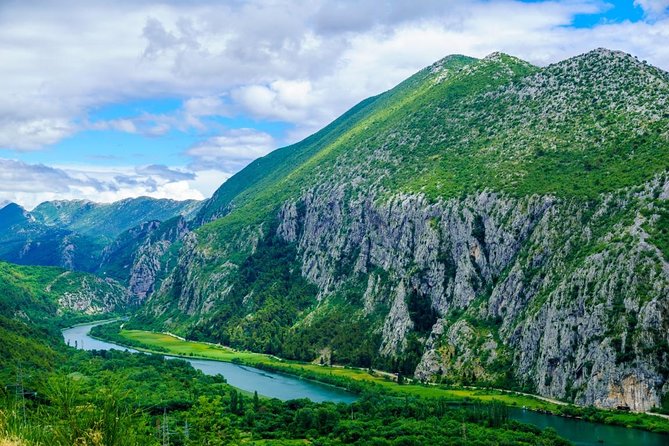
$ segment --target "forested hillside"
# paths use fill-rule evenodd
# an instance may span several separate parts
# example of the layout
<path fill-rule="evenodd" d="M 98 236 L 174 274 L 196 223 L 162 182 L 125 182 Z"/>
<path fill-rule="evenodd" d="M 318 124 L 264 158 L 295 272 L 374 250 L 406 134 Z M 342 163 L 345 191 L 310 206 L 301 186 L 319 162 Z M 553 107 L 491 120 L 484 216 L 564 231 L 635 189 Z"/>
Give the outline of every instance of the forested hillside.
<path fill-rule="evenodd" d="M 67 272 L 56 268 L 21 267 L 0 262 L 0 444 L 10 446 L 39 445 L 62 446 L 82 445 L 109 446 L 185 445 L 272 444 L 279 445 L 316 443 L 325 445 L 352 444 L 411 444 L 421 445 L 490 444 L 529 444 L 562 445 L 567 443 L 551 432 L 509 421 L 507 409 L 499 404 L 481 404 L 470 407 L 451 407 L 443 401 L 390 398 L 371 394 L 352 405 L 327 403 L 316 404 L 304 399 L 286 402 L 241 394 L 220 376 L 206 376 L 181 360 L 167 360 L 161 356 L 112 351 L 84 352 L 64 345 L 59 328 L 71 322 L 84 319 L 91 308 L 70 307 L 63 303 L 63 297 L 89 289 L 91 306 L 100 301 L 111 304 L 115 286 L 84 274 Z"/>
<path fill-rule="evenodd" d="M 669 278 L 666 213 L 669 190 L 669 74 L 624 53 L 601 49 L 542 68 L 498 52 L 481 60 L 452 55 L 426 68 L 385 94 L 364 101 L 317 134 L 258 160 L 223 184 L 195 220 L 207 224 L 185 237 L 176 266 L 133 323 L 307 361 L 326 356 L 336 362 L 398 371 L 424 380 L 518 388 L 587 405 L 647 410 L 666 401 L 669 357 Z"/>

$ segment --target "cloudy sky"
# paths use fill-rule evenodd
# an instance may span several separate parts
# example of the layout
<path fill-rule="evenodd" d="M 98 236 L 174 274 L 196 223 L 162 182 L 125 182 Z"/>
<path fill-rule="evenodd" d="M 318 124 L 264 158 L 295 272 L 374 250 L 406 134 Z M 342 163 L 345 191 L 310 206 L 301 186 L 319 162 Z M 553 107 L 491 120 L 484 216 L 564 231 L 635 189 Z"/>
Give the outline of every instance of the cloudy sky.
<path fill-rule="evenodd" d="M 255 158 L 309 135 L 365 97 L 381 92 L 445 55 L 457 53 L 480 57 L 494 51 L 504 51 L 542 66 L 601 46 L 629 52 L 669 71 L 669 0 L 569 0 L 563 1 L 459 0 L 357 0 L 167 1 L 138 0 L 24 1 L 0 0 L 0 203 L 9 199 L 30 208 L 44 200 L 78 198 L 106 201 L 141 195 L 182 199 L 207 197 L 227 178 Z"/>

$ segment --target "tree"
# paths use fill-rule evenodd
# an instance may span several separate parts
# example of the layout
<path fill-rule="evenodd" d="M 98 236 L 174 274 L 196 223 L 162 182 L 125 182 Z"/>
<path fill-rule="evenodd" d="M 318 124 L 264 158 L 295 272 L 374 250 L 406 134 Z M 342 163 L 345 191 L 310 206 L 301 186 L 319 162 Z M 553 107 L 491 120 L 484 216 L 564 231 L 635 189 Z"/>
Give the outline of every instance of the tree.
<path fill-rule="evenodd" d="M 253 407 L 256 412 L 260 409 L 260 402 L 259 397 L 257 391 L 254 391 L 253 402 Z"/>

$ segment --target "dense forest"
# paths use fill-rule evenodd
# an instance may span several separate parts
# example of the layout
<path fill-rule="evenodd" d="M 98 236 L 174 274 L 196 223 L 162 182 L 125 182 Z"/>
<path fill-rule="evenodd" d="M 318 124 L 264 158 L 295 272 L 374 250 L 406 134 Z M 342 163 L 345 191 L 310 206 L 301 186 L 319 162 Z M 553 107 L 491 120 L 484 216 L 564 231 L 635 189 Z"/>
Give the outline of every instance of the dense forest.
<path fill-rule="evenodd" d="M 71 323 L 110 315 L 89 316 L 58 311 L 58 291 L 44 287 L 62 272 L 52 268 L 27 268 L 1 263 L 0 274 L 0 445 L 86 446 L 274 444 L 316 444 L 433 445 L 440 444 L 505 445 L 526 444 L 559 445 L 567 443 L 549 430 L 545 431 L 509 420 L 507 408 L 498 404 L 452 406 L 443 400 L 393 397 L 366 391 L 355 404 L 314 403 L 308 400 L 281 401 L 243 393 L 227 384 L 223 376 L 207 376 L 182 360 L 168 360 L 160 355 L 138 354 L 116 351 L 81 351 L 64 344 L 60 330 Z M 77 282 L 66 282 L 62 291 L 76 289 Z"/>
<path fill-rule="evenodd" d="M 466 407 L 452 407 L 440 400 L 400 399 L 371 394 L 364 395 L 354 404 L 313 403 L 308 400 L 281 401 L 242 394 L 225 383 L 224 377 L 206 377 L 181 360 L 168 360 L 156 355 L 136 355 L 114 351 L 86 353 L 67 350 L 62 366 L 53 371 L 16 369 L 18 378 L 5 381 L 0 406 L 0 433 L 17 444 L 70 445 L 160 445 L 167 436 L 171 445 L 290 444 L 448 445 L 464 444 L 479 445 L 559 445 L 568 444 L 549 429 L 544 431 L 509 420 L 506 407 L 497 404 L 482 404 Z"/>

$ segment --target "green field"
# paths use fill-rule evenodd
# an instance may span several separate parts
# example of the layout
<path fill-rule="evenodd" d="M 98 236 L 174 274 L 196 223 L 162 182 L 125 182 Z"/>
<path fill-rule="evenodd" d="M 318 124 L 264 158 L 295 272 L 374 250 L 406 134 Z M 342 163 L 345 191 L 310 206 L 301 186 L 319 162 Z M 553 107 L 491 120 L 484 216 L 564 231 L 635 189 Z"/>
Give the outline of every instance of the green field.
<path fill-rule="evenodd" d="M 652 415 L 604 410 L 589 407 L 585 408 L 569 404 L 564 405 L 553 403 L 531 396 L 510 391 L 490 389 L 448 388 L 444 386 L 415 383 L 398 384 L 383 372 L 347 367 L 329 366 L 286 360 L 274 356 L 245 351 L 238 351 L 224 346 L 201 342 L 181 340 L 169 334 L 122 329 L 115 340 L 124 340 L 137 349 L 186 357 L 193 357 L 232 362 L 269 369 L 337 385 L 359 392 L 367 390 L 379 391 L 400 396 L 414 396 L 428 398 L 443 398 L 456 402 L 466 402 L 479 401 L 484 402 L 497 401 L 505 405 L 561 415 L 586 419 L 590 421 L 669 433 L 669 420 Z"/>
<path fill-rule="evenodd" d="M 528 396 L 496 390 L 453 389 L 433 385 L 413 384 L 399 385 L 382 373 L 347 367 L 331 367 L 308 363 L 284 360 L 273 356 L 244 351 L 237 351 L 227 347 L 206 343 L 181 340 L 171 335 L 137 330 L 122 330 L 120 334 L 123 338 L 144 344 L 148 347 L 157 347 L 157 351 L 166 351 L 174 355 L 212 359 L 229 362 L 239 362 L 254 366 L 263 365 L 292 374 L 303 376 L 305 371 L 320 378 L 332 377 L 348 379 L 379 386 L 387 391 L 400 394 L 434 398 L 444 398 L 460 401 L 468 398 L 483 401 L 496 400 L 508 405 L 546 411 L 557 411 L 559 405 Z"/>

